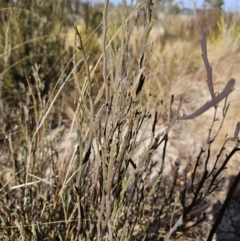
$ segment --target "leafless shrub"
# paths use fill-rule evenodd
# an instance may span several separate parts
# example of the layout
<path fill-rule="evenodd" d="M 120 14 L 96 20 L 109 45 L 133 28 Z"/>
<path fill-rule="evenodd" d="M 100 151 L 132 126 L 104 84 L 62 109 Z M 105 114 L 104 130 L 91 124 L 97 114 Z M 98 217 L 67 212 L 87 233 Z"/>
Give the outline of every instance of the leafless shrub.
<path fill-rule="evenodd" d="M 177 110 L 173 109 L 174 96 L 171 95 L 166 123 L 159 126 L 158 122 L 159 116 L 157 111 L 150 110 L 149 103 L 141 103 L 141 95 L 146 79 L 146 63 L 148 59 L 148 39 L 154 24 L 152 19 L 153 1 L 149 0 L 145 4 L 141 3 L 128 16 L 127 7 L 123 4 L 121 26 L 117 33 L 121 31 L 119 48 L 113 48 L 114 37 L 110 39 L 108 33 L 108 1 L 105 1 L 103 16 L 102 54 L 95 67 L 91 68 L 84 46 L 81 34 L 75 25 L 76 35 L 79 42 L 77 47 L 82 56 L 81 60 L 73 64 L 73 69 L 46 103 L 39 94 L 40 82 L 37 65 L 33 69 L 38 99 L 34 97 L 32 88 L 22 90 L 27 96 L 31 96 L 35 101 L 36 120 L 34 132 L 29 133 L 26 125 L 23 139 L 16 149 L 13 143 L 14 129 L 6 138 L 9 148 L 9 155 L 13 169 L 13 176 L 10 189 L 5 185 L 1 186 L 2 196 L 0 200 L 1 224 L 0 231 L 3 239 L 9 237 L 16 239 L 37 240 L 169 240 L 173 237 L 178 238 L 205 221 L 207 216 L 205 211 L 210 199 L 222 184 L 224 172 L 230 159 L 239 150 L 239 122 L 233 135 L 225 139 L 221 149 L 216 156 L 212 155 L 212 147 L 225 119 L 229 105 L 227 99 L 233 88 L 236 80 L 230 79 L 220 93 L 215 93 L 212 78 L 212 70 L 207 58 L 206 35 L 202 24 L 201 29 L 202 38 L 201 43 L 202 56 L 206 69 L 208 87 L 211 99 L 190 114 L 181 115 L 181 110 L 184 99 L 180 99 Z M 70 128 L 66 130 L 58 129 L 56 140 L 48 132 L 46 124 L 51 118 L 52 111 L 59 96 L 72 77 L 77 82 L 76 68 L 82 63 L 84 67 L 84 79 L 82 88 L 76 85 L 78 96 Z M 214 113 L 207 137 L 205 150 L 200 147 L 202 143 L 193 143 L 186 138 L 186 147 L 196 147 L 191 151 L 198 153 L 197 158 L 189 150 L 187 163 L 183 164 L 180 158 L 176 158 L 174 142 L 176 138 L 174 131 L 178 125 L 201 116 L 210 108 L 214 108 Z M 136 69 L 132 64 L 129 42 L 131 31 L 135 23 L 129 24 L 133 17 L 144 6 L 146 14 L 145 30 Z M 103 84 L 97 96 L 93 96 L 94 72 L 102 59 Z M 226 207 L 239 179 L 238 175 L 209 234 L 209 241 L 218 227 Z M 213 127 L 216 123 L 218 103 L 223 100 L 224 104 L 221 120 L 217 131 L 213 133 Z M 230 141 L 236 145 L 227 155 L 223 156 L 226 145 Z M 28 109 L 23 104 L 22 109 L 26 123 L 29 116 Z M 43 114 L 36 111 L 44 107 Z"/>

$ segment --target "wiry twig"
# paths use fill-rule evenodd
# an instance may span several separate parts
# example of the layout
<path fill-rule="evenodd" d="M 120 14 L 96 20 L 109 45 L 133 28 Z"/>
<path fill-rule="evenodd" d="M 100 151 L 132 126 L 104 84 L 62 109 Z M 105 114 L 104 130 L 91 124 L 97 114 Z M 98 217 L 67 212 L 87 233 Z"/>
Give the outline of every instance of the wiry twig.
<path fill-rule="evenodd" d="M 235 129 L 234 136 L 233 137 L 229 137 L 224 140 L 223 147 L 225 146 L 228 141 L 237 141 L 238 135 L 239 135 L 240 127 L 240 122 L 238 122 Z"/>
<path fill-rule="evenodd" d="M 226 96 L 224 103 L 223 109 L 221 122 L 217 132 L 215 134 L 213 138 L 212 137 L 212 141 L 214 141 L 216 137 L 217 137 L 220 132 L 221 129 L 223 125 L 224 119 L 225 121 L 226 114 L 230 105 L 230 103 L 227 103 L 227 99 L 228 99 Z M 215 121 L 217 120 L 219 119 L 215 119 Z"/>

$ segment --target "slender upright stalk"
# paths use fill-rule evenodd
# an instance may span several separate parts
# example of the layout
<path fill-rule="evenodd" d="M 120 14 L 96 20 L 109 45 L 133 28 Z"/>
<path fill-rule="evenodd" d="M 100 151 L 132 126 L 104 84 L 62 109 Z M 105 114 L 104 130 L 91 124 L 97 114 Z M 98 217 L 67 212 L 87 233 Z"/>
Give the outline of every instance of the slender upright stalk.
<path fill-rule="evenodd" d="M 108 91 L 107 74 L 107 27 L 108 29 L 107 15 L 109 0 L 105 0 L 103 14 L 103 31 L 102 40 L 103 58 L 103 77 L 106 87 L 106 102 L 107 104 L 109 100 Z"/>

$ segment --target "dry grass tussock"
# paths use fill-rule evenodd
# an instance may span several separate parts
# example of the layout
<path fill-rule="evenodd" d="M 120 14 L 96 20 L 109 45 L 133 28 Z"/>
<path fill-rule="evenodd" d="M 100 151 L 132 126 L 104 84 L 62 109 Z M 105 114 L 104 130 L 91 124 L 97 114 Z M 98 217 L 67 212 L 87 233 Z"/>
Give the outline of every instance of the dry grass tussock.
<path fill-rule="evenodd" d="M 177 39 L 174 28 L 175 16 L 168 16 L 164 23 L 162 17 L 155 15 L 160 21 L 153 22 L 154 5 L 152 1 L 144 2 L 130 10 L 124 5 L 121 9 L 121 19 L 115 22 L 113 17 L 119 15 L 118 10 L 108 11 L 107 0 L 103 10 L 102 37 L 95 40 L 98 46 L 94 50 L 94 58 L 90 58 L 91 44 L 84 40 L 85 34 L 80 33 L 75 24 L 75 37 L 78 43 L 76 51 L 68 64 L 72 63 L 71 70 L 64 69 L 57 83 L 44 98 L 41 92 L 41 82 L 36 65 L 32 72 L 34 81 L 19 90 L 26 100 L 22 100 L 16 109 L 22 118 L 17 118 L 18 126 L 5 132 L 2 139 L 0 161 L 1 165 L 0 236 L 2 240 L 178 240 L 221 240 L 225 232 L 232 231 L 234 239 L 239 233 L 237 227 L 239 221 L 236 215 L 239 203 L 237 188 L 240 177 L 239 172 L 239 96 L 240 90 L 238 66 L 240 61 L 239 48 L 239 38 L 223 17 L 219 22 L 217 34 L 213 31 L 208 37 L 203 24 L 196 35 L 193 19 L 179 18 L 182 31 L 177 33 L 182 39 Z M 138 21 L 138 11 L 144 9 L 146 16 Z M 189 39 L 189 31 L 193 31 L 195 39 Z M 0 106 L 0 111 L 6 112 L 10 110 Z M 157 31 L 161 24 L 163 31 Z"/>

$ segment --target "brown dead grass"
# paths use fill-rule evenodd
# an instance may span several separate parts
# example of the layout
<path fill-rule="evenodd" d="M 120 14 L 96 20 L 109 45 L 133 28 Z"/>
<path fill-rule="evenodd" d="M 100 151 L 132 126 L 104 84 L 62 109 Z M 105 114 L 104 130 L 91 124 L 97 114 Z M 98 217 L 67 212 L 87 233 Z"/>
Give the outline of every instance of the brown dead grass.
<path fill-rule="evenodd" d="M 200 45 L 200 29 L 199 35 L 191 40 L 178 39 L 169 41 L 161 52 L 161 43 L 162 33 L 157 38 L 158 30 L 156 27 L 153 34 L 154 35 L 153 44 L 148 46 L 149 50 L 149 70 L 147 73 L 147 79 L 145 87 L 146 97 L 151 90 L 153 98 L 152 103 L 155 108 L 160 99 L 169 102 L 169 96 L 173 94 L 177 100 L 182 95 L 186 102 L 183 107 L 183 113 L 188 114 L 207 101 L 210 100 L 210 96 L 206 81 L 206 72 L 204 64 L 201 58 Z M 222 134 L 219 139 L 219 145 L 226 133 L 230 134 L 234 129 L 236 124 L 240 119 L 240 114 L 239 110 L 240 104 L 240 76 L 239 67 L 240 61 L 239 42 L 239 36 L 233 37 L 232 29 L 230 27 L 231 34 L 227 34 L 227 29 L 222 29 L 218 39 L 208 38 L 208 55 L 210 64 L 213 70 L 213 81 L 216 92 L 221 91 L 227 82 L 231 77 L 236 79 L 235 90 L 229 97 L 230 105 L 228 114 L 223 126 Z M 196 123 L 201 123 L 201 128 L 205 122 L 207 127 L 207 116 L 203 116 L 201 120 L 199 119 L 195 120 Z M 195 123 L 192 130 L 197 134 Z M 209 110 L 209 115 L 213 111 Z M 178 102 L 176 101 L 175 109 Z M 181 21 L 181 17 L 177 20 Z"/>

